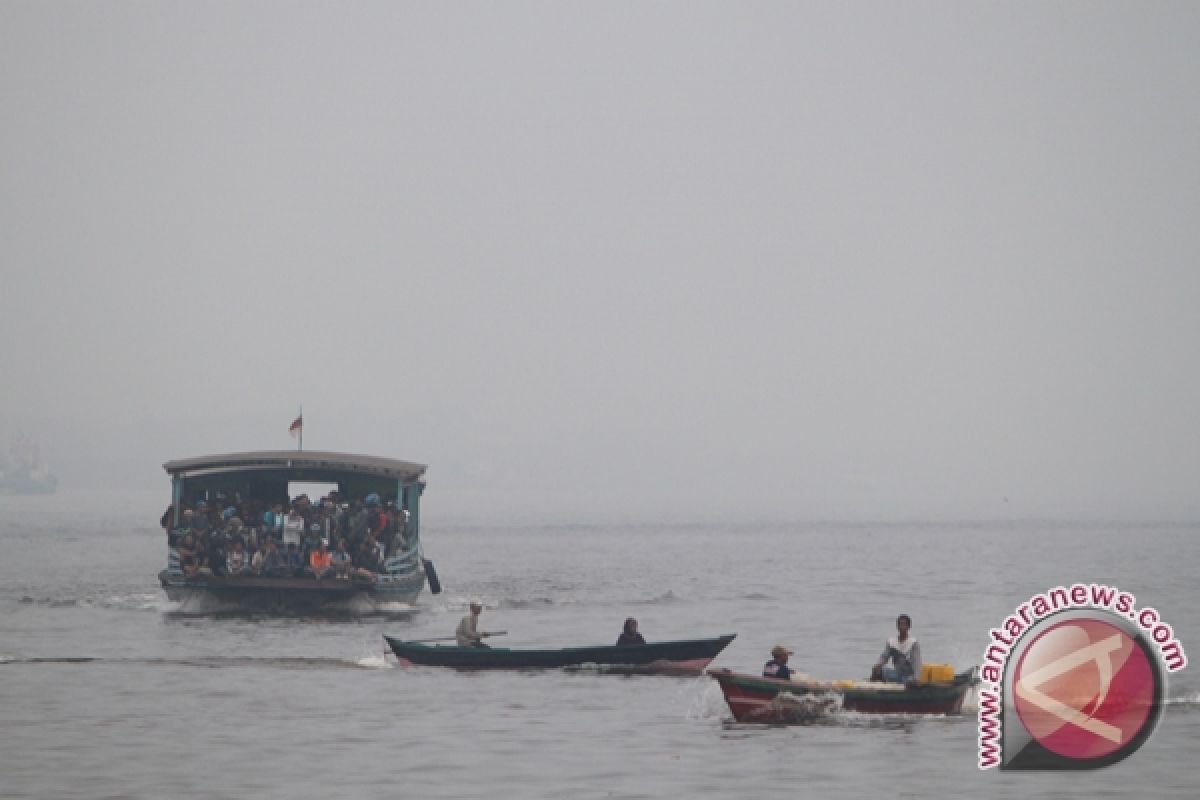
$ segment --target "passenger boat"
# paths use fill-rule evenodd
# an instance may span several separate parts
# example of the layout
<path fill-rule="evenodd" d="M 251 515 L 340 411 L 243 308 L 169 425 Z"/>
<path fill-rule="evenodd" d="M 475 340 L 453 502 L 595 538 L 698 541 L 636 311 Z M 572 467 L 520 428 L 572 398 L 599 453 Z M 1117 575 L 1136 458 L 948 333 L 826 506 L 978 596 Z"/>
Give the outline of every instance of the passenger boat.
<path fill-rule="evenodd" d="M 648 643 L 644 645 L 571 647 L 555 649 L 528 649 L 484 648 L 432 645 L 383 636 L 402 666 L 434 666 L 467 669 L 543 669 L 591 665 L 614 668 L 610 671 L 651 672 L 698 675 L 735 638 L 736 633 L 712 638 Z"/>
<path fill-rule="evenodd" d="M 422 557 L 420 530 L 420 500 L 424 487 L 425 465 L 378 457 L 318 451 L 261 451 L 199 457 L 166 462 L 164 469 L 172 479 L 172 504 L 163 522 L 168 529 L 167 566 L 158 576 L 169 600 L 180 603 L 182 611 L 192 613 L 239 611 L 278 613 L 342 613 L 363 614 L 407 611 L 428 580 L 433 591 L 441 591 L 431 564 Z M 378 573 L 344 578 L 274 577 L 253 574 L 188 576 L 181 567 L 178 547 L 184 524 L 183 507 L 194 507 L 201 501 L 220 506 L 227 503 L 257 508 L 290 501 L 289 485 L 299 483 L 334 484 L 340 500 L 357 500 L 378 496 L 404 518 L 403 536 L 396 539 L 398 546 L 387 554 Z M 248 527 L 258 521 L 245 520 Z"/>
<path fill-rule="evenodd" d="M 951 715 L 960 713 L 966 692 L 979 682 L 973 668 L 954 676 L 951 682 L 906 685 L 880 682 L 847 680 L 826 682 L 807 680 L 783 680 L 733 672 L 727 669 L 709 670 L 707 674 L 716 679 L 737 722 L 783 723 L 808 721 L 817 716 L 837 710 L 845 710 L 874 714 L 934 714 Z"/>

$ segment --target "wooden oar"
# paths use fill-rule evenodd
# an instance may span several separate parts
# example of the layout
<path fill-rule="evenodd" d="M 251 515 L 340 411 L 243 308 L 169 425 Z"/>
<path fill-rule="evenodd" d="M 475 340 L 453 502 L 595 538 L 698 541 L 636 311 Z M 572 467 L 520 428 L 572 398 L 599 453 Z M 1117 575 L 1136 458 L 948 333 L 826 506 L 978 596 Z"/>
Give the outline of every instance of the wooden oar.
<path fill-rule="evenodd" d="M 408 643 L 424 643 L 448 641 L 457 641 L 457 636 L 450 636 L 448 637 L 441 637 L 418 640 L 402 640 Z M 485 637 L 507 635 L 507 631 L 497 631 L 495 632 L 484 632 L 480 633 L 480 637 Z"/>

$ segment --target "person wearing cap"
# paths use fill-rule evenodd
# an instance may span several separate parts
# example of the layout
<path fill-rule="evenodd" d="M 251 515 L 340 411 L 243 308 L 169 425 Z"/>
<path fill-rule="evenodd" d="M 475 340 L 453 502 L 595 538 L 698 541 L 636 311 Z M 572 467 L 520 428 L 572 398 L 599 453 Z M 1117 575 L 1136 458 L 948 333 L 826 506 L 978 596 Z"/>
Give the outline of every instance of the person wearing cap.
<path fill-rule="evenodd" d="M 765 664 L 763 670 L 763 677 L 773 678 L 783 680 L 791 680 L 794 670 L 787 666 L 788 658 L 795 652 L 779 643 L 771 649 L 772 659 Z"/>
<path fill-rule="evenodd" d="M 474 598 L 469 602 L 470 613 L 462 618 L 455 632 L 457 646 L 464 647 L 486 648 L 489 646 L 482 642 L 482 637 L 488 634 L 478 631 L 478 623 L 482 608 L 482 603 L 478 598 Z"/>

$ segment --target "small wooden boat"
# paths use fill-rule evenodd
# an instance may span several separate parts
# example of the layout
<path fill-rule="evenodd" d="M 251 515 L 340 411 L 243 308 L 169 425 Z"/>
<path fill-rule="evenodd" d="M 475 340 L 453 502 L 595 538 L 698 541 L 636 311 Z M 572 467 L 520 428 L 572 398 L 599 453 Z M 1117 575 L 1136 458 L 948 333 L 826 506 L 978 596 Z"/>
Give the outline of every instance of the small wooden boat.
<path fill-rule="evenodd" d="M 802 722 L 839 709 L 874 714 L 956 714 L 960 712 L 966 692 L 979 681 L 973 668 L 955 675 L 952 682 L 909 685 L 849 680 L 828 682 L 773 679 L 721 669 L 709 670 L 707 674 L 717 680 L 735 719 L 740 722 Z"/>
<path fill-rule="evenodd" d="M 649 643 L 644 645 L 571 647 L 555 649 L 521 649 L 445 646 L 403 641 L 384 635 L 385 640 L 402 666 L 436 666 L 466 669 L 529 669 L 558 668 L 589 665 L 618 668 L 612 671 L 627 671 L 684 674 L 701 674 L 705 667 L 734 639 L 736 633 L 713 638 Z"/>

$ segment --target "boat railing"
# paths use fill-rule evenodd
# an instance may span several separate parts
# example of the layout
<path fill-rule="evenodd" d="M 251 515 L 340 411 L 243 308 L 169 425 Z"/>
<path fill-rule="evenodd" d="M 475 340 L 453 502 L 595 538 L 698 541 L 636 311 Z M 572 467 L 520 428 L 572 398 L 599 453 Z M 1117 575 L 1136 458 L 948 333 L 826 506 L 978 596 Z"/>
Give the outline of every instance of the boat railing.
<path fill-rule="evenodd" d="M 385 559 L 383 563 L 383 569 L 379 574 L 383 581 L 410 576 L 420 568 L 420 546 L 415 541 L 409 549 L 399 552 Z M 175 545 L 168 545 L 167 560 L 167 573 L 174 577 L 184 578 L 184 574 L 178 549 Z"/>
<path fill-rule="evenodd" d="M 384 571 L 390 573 L 399 573 L 411 572 L 418 566 L 419 558 L 419 548 L 414 546 L 409 549 L 395 554 L 384 560 Z"/>

